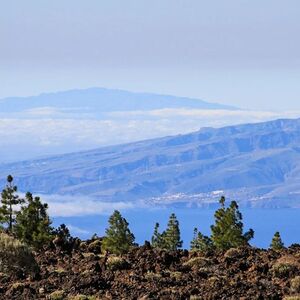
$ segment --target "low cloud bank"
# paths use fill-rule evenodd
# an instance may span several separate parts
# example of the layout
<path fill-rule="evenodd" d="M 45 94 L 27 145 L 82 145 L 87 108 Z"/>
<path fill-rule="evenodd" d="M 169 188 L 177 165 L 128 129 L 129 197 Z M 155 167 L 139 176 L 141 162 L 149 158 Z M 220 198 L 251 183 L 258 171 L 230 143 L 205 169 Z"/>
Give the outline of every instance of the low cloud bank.
<path fill-rule="evenodd" d="M 0 162 L 14 161 L 27 159 L 40 156 L 85 150 L 109 145 L 125 143 L 170 135 L 182 134 L 198 130 L 202 127 L 219 127 L 244 123 L 250 123 L 266 121 L 282 118 L 295 118 L 300 117 L 300 111 L 273 112 L 269 111 L 217 110 L 179 109 L 164 109 L 148 111 L 134 111 L 105 113 L 97 118 L 90 118 L 83 113 L 65 112 L 49 107 L 23 113 L 22 117 L 15 114 L 0 114 L 0 137 L 1 141 Z"/>
<path fill-rule="evenodd" d="M 146 205 L 141 202 L 104 202 L 97 200 L 91 199 L 87 197 L 78 197 L 55 195 L 41 195 L 42 200 L 48 203 L 49 207 L 49 214 L 53 217 L 66 217 L 85 216 L 101 214 L 109 215 L 115 210 L 125 210 L 146 207 Z"/>

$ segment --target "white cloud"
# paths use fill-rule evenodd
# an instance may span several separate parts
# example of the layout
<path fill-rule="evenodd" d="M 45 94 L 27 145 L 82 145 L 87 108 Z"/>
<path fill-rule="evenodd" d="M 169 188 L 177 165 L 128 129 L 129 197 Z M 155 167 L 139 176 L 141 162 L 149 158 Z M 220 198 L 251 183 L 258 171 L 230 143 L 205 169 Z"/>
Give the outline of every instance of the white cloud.
<path fill-rule="evenodd" d="M 211 110 L 189 109 L 171 109 L 167 108 L 163 109 L 148 111 L 130 111 L 125 113 L 123 112 L 114 112 L 107 114 L 109 116 L 113 118 L 126 118 L 130 119 L 140 117 L 146 119 L 150 117 L 161 118 L 166 118 L 189 117 L 196 118 L 194 119 L 203 118 L 209 121 L 210 119 L 217 118 L 226 123 L 233 121 L 238 121 L 245 122 L 246 120 L 250 120 L 253 122 L 263 121 L 271 119 L 282 118 L 292 118 L 300 116 L 300 111 L 283 111 L 279 112 L 273 111 L 263 111 L 241 110 Z M 229 121 L 228 118 L 234 118 L 233 120 Z"/>
<path fill-rule="evenodd" d="M 198 130 L 202 127 L 219 127 L 236 124 L 258 122 L 281 118 L 295 118 L 300 116 L 300 111 L 285 111 L 281 112 L 263 111 L 249 111 L 207 110 L 167 109 L 148 111 L 138 111 L 118 112 L 108 113 L 102 116 L 102 119 L 66 118 L 67 113 L 61 118 L 49 118 L 48 113 L 53 113 L 53 109 L 45 108 L 34 111 L 41 114 L 36 118 L 30 118 L 30 113 L 20 118 L 13 118 L 7 114 L 5 118 L 0 119 L 0 137 L 1 141 L 0 160 L 4 161 L 25 159 L 30 157 L 83 150 L 109 145 L 124 143 L 169 135 L 174 135 Z"/>
<path fill-rule="evenodd" d="M 42 200 L 48 203 L 49 207 L 49 214 L 53 217 L 63 217 L 80 216 L 84 216 L 102 214 L 111 214 L 115 210 L 124 210 L 136 208 L 146 206 L 141 202 L 130 203 L 124 202 L 104 202 L 86 197 L 78 197 L 55 195 L 40 195 Z"/>
<path fill-rule="evenodd" d="M 68 228 L 72 233 L 73 234 L 78 234 L 82 235 L 82 234 L 86 235 L 91 234 L 88 230 L 83 229 L 76 226 L 74 226 L 70 224 L 66 224 L 66 225 Z"/>
<path fill-rule="evenodd" d="M 61 114 L 61 111 L 54 107 L 42 107 L 38 108 L 35 108 L 27 110 L 26 110 L 21 114 L 24 114 L 30 116 L 41 116 L 39 117 L 46 116 L 51 116 Z"/>
<path fill-rule="evenodd" d="M 131 209 L 144 208 L 152 208 L 142 201 L 128 202 L 106 202 L 93 199 L 89 197 L 79 196 L 64 195 L 50 194 L 45 194 L 35 193 L 34 196 L 39 196 L 41 199 L 41 201 L 48 204 L 48 211 L 51 218 L 56 217 L 75 217 L 95 215 L 110 215 L 115 210 L 120 210 L 122 211 Z M 90 232 L 75 226 L 71 225 L 66 226 L 71 230 L 79 234 L 86 234 L 90 233 Z M 25 197 L 26 193 L 19 191 L 19 196 L 23 198 Z"/>

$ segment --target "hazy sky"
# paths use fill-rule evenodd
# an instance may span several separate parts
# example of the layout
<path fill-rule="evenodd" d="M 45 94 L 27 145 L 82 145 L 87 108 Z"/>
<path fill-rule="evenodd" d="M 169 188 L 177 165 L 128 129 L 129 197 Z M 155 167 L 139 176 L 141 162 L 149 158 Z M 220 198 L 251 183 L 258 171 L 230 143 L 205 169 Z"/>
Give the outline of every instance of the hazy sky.
<path fill-rule="evenodd" d="M 25 0 L 0 0 L 0 97 L 37 94 L 41 92 L 98 86 L 198 97 L 205 100 L 235 105 L 246 108 L 261 109 L 300 109 L 300 0 L 294 0 L 150 0 Z"/>

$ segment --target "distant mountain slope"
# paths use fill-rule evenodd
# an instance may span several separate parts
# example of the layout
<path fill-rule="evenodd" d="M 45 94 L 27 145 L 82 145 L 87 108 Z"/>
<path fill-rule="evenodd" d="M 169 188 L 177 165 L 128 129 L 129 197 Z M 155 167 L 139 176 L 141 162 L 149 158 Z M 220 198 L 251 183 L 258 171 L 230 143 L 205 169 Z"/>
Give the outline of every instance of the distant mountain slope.
<path fill-rule="evenodd" d="M 167 108 L 182 108 L 205 109 L 227 109 L 234 110 L 234 107 L 220 104 L 206 102 L 202 100 L 183 97 L 179 97 L 167 95 L 162 95 L 147 93 L 135 93 L 126 91 L 101 88 L 92 88 L 81 90 L 75 90 L 53 93 L 46 93 L 38 96 L 26 97 L 13 97 L 0 100 L 0 112 L 20 112 L 37 108 L 50 107 L 64 110 L 64 112 L 76 112 L 80 111 L 86 113 L 90 112 L 94 113 L 118 111 L 151 110 Z"/>
<path fill-rule="evenodd" d="M 144 200 L 153 203 L 194 202 L 198 205 L 207 205 L 213 199 L 217 199 L 221 193 L 241 201 L 246 205 L 261 206 L 300 206 L 300 127 L 300 119 L 295 120 L 279 120 L 270 122 L 226 127 L 218 129 L 206 128 L 190 134 L 167 137 L 123 145 L 102 148 L 85 152 L 73 153 L 36 160 L 0 165 L 0 170 L 3 175 L 11 173 L 15 176 L 20 189 L 24 191 L 28 190 L 49 194 L 55 194 L 79 196 L 88 196 L 99 200 L 120 201 Z"/>

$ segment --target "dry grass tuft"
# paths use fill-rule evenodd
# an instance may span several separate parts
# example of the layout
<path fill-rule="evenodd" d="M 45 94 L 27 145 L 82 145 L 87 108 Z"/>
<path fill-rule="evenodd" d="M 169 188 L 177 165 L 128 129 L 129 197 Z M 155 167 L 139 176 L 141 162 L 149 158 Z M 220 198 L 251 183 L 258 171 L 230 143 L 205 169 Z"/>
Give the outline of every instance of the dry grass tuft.
<path fill-rule="evenodd" d="M 34 277 L 38 274 L 39 270 L 38 266 L 32 253 L 29 247 L 25 245 L 18 240 L 12 237 L 5 233 L 1 232 L 0 235 L 0 272 L 6 274 L 13 275 L 19 277 L 30 275 Z"/>

